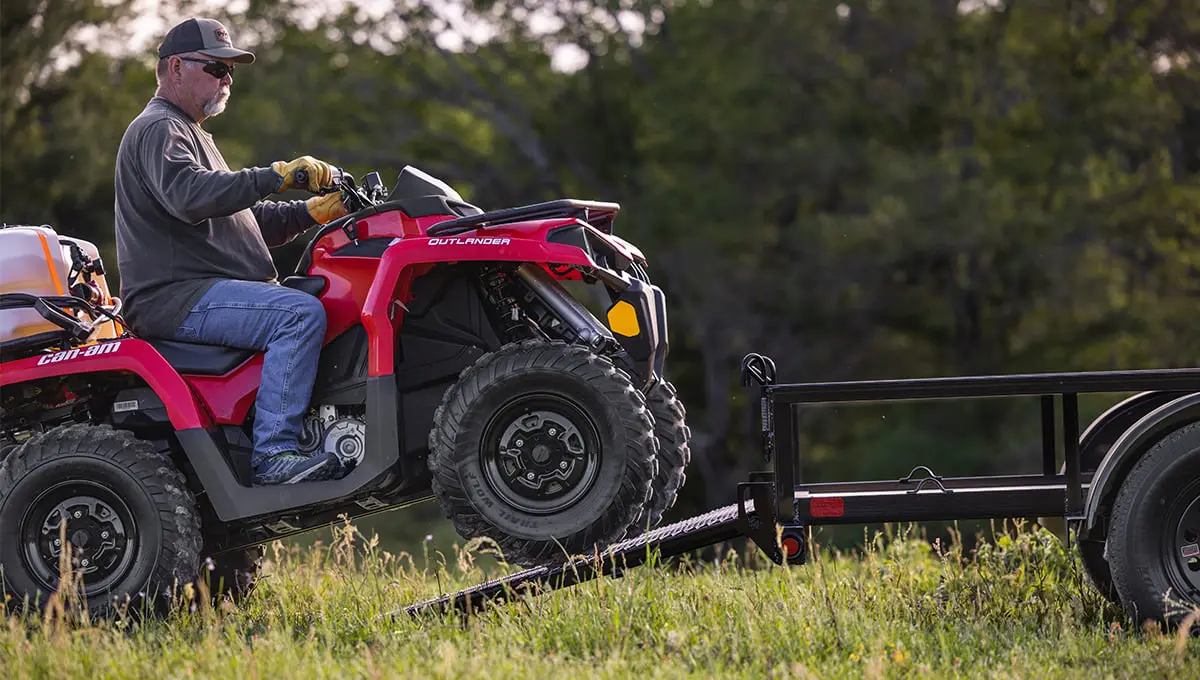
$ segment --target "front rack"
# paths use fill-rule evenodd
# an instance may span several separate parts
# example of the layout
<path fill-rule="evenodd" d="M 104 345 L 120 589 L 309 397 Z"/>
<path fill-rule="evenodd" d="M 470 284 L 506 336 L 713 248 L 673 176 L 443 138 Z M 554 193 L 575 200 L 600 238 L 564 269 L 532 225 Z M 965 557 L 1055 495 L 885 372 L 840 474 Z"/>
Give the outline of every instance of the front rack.
<path fill-rule="evenodd" d="M 559 218 L 573 218 L 580 219 L 607 233 L 611 232 L 611 225 L 621 206 L 616 203 L 591 201 L 572 199 L 560 199 L 526 206 L 503 209 L 444 221 L 430 227 L 426 232 L 428 236 L 452 236 L 482 227 L 497 226 L 520 221 Z"/>

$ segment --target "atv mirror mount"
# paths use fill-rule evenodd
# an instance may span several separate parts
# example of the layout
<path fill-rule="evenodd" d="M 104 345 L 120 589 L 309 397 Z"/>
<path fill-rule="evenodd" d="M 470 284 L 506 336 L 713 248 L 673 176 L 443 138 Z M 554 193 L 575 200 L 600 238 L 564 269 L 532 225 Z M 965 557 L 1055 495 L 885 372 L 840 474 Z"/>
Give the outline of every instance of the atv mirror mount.
<path fill-rule="evenodd" d="M 378 172 L 373 171 L 364 176 L 362 184 L 364 192 L 374 205 L 378 202 L 386 191 Z"/>

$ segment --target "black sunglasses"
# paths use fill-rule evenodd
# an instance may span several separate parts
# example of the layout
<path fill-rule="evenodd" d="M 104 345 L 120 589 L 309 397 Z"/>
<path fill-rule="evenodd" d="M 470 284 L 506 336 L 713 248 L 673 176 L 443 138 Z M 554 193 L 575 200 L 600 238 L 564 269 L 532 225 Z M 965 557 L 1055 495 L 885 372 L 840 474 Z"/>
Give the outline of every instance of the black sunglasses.
<path fill-rule="evenodd" d="M 212 60 L 206 60 L 184 57 L 180 57 L 181 60 L 205 64 L 203 71 L 217 79 L 222 79 L 227 75 L 234 71 L 234 67 L 223 62 Z"/>

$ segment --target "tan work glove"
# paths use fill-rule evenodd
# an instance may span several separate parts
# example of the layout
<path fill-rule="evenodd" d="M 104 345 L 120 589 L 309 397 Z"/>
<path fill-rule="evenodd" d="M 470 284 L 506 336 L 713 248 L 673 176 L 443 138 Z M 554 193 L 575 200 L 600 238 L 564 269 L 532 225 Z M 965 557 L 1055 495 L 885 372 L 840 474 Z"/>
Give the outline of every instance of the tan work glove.
<path fill-rule="evenodd" d="M 306 155 L 288 162 L 282 161 L 274 161 L 271 166 L 274 171 L 281 176 L 281 181 L 275 192 L 280 193 L 293 188 L 302 188 L 314 193 L 333 184 L 333 167 L 327 163 Z M 301 182 L 296 177 L 297 170 L 304 170 L 307 174 L 307 182 Z"/>
<path fill-rule="evenodd" d="M 316 196 L 306 200 L 305 205 L 310 215 L 320 224 L 325 224 L 333 220 L 348 214 L 341 197 L 341 191 L 320 196 Z"/>

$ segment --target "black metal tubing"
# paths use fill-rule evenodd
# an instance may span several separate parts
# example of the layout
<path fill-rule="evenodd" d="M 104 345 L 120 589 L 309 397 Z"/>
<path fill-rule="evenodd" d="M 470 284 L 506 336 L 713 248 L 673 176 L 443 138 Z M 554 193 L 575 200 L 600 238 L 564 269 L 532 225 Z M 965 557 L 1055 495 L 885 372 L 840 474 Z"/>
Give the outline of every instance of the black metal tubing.
<path fill-rule="evenodd" d="M 1174 369 L 1001 375 L 791 384 L 774 384 L 774 365 L 767 358 L 751 354 L 743 360 L 743 384 L 756 384 L 761 398 L 760 410 L 770 416 L 763 421 L 764 457 L 774 459 L 774 510 L 779 522 L 848 523 L 1026 516 L 1062 516 L 1073 521 L 1085 517 L 1085 495 L 1089 488 L 1080 462 L 1078 394 L 1085 393 L 1136 392 L 1200 392 L 1200 369 Z M 958 491 L 938 476 L 919 493 L 898 491 L 898 481 L 853 482 L 833 487 L 801 483 L 800 449 L 797 444 L 798 406 L 808 405 L 947 399 L 1016 397 L 1039 397 L 1042 423 L 1042 475 L 1025 476 L 990 476 L 966 483 L 968 491 Z M 814 488 L 853 490 L 862 494 L 838 510 L 837 500 L 820 501 L 815 514 L 810 507 Z M 1065 475 L 1057 474 L 1057 443 L 1061 442 Z M 1057 437 L 1055 397 L 1060 398 L 1061 438 Z M 749 368 L 770 363 L 771 372 Z"/>
<path fill-rule="evenodd" d="M 906 492 L 881 492 L 843 500 L 845 508 L 842 515 L 834 516 L 820 516 L 813 510 L 806 511 L 804 502 L 799 505 L 800 521 L 809 524 L 854 524 L 884 522 L 901 522 L 1061 515 L 1064 485 L 1054 487 L 988 488 L 949 493 L 929 491 L 911 495 Z"/>
<path fill-rule="evenodd" d="M 771 397 L 777 401 L 805 404 L 960 398 L 996 397 L 1119 392 L 1158 391 L 1200 391 L 1200 369 L 1170 369 L 974 376 L 818 383 L 780 384 L 767 387 Z"/>
<path fill-rule="evenodd" d="M 620 205 L 616 203 L 601 202 L 572 199 L 561 199 L 524 206 L 502 209 L 440 222 L 426 230 L 426 235 L 431 236 L 447 236 L 461 233 L 485 226 L 492 226 L 526 220 L 555 218 L 560 217 L 578 217 L 590 224 L 600 227 L 607 222 L 611 222 L 620 209 Z"/>
<path fill-rule="evenodd" d="M 1063 510 L 1063 496 L 1068 487 L 1066 476 L 1018 475 L 998 477 L 952 478 L 927 477 L 905 483 L 892 480 L 808 485 L 797 488 L 794 494 L 800 522 L 807 524 L 843 524 L 1013 517 L 1060 515 Z"/>
<path fill-rule="evenodd" d="M 771 406 L 774 439 L 776 500 L 775 516 L 779 518 L 791 518 L 795 514 L 792 505 L 792 494 L 799 480 L 799 448 L 796 444 L 795 422 L 796 418 L 794 405 L 768 399 Z"/>
<path fill-rule="evenodd" d="M 1065 513 L 1068 518 L 1076 518 L 1083 507 L 1083 498 L 1081 488 L 1081 469 L 1079 457 L 1079 426 L 1078 399 L 1075 393 L 1063 394 L 1062 403 L 1064 454 L 1067 480 Z"/>
<path fill-rule="evenodd" d="M 1041 397 L 1042 440 L 1043 446 L 1043 475 L 1055 475 L 1056 467 L 1056 460 L 1055 451 L 1056 443 L 1055 434 L 1054 397 L 1047 395 Z"/>
<path fill-rule="evenodd" d="M 911 472 L 909 476 L 897 479 L 817 482 L 799 485 L 793 490 L 796 498 L 814 496 L 832 496 L 862 493 L 887 492 L 907 492 L 933 490 L 944 488 L 952 491 L 1035 486 L 1056 486 L 1065 488 L 1067 481 L 1066 475 L 1019 474 L 960 477 L 944 477 L 936 475 L 917 476 Z M 916 469 L 929 470 L 922 465 Z"/>
<path fill-rule="evenodd" d="M 23 293 L 0 294 L 0 309 L 32 308 L 47 321 L 61 328 L 70 340 L 83 341 L 92 333 L 92 327 L 61 311 L 62 307 L 84 311 L 93 319 L 101 318 L 103 314 L 91 303 L 75 296 L 39 296 Z"/>

